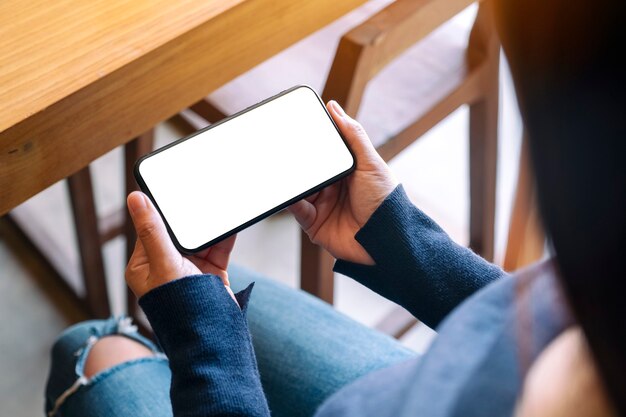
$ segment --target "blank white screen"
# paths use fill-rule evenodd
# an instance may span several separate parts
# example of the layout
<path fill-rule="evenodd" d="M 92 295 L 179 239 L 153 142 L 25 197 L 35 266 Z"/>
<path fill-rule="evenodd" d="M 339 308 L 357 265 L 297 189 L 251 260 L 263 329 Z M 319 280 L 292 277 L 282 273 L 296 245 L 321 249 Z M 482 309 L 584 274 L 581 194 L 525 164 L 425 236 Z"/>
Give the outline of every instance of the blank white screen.
<path fill-rule="evenodd" d="M 267 103 L 145 159 L 139 164 L 139 173 L 181 246 L 192 251 L 291 199 L 350 169 L 353 164 L 353 158 L 315 93 L 307 87 L 300 87 Z"/>

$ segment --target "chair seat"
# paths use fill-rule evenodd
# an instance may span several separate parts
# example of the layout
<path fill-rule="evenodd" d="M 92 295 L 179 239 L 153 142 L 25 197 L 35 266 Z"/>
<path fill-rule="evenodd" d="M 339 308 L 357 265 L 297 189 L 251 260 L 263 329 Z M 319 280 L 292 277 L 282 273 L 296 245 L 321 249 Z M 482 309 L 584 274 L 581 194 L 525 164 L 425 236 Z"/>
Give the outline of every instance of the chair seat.
<path fill-rule="evenodd" d="M 358 116 L 374 142 L 377 146 L 425 113 L 461 84 L 467 71 L 465 56 L 469 31 L 476 12 L 476 6 L 471 6 L 449 22 L 439 28 L 422 41 L 414 46 L 382 71 L 368 86 Z M 338 40 L 346 31 L 362 22 L 391 2 L 390 0 L 373 0 L 345 16 L 215 91 L 209 97 L 210 102 L 227 114 L 232 114 L 278 92 L 297 84 L 308 84 L 321 93 L 334 56 Z"/>

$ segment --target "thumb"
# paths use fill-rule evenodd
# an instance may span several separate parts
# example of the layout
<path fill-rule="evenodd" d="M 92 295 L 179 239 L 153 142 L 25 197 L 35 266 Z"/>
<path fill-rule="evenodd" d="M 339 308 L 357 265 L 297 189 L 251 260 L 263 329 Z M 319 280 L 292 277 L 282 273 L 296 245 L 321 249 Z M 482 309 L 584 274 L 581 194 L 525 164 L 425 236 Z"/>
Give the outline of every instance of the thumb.
<path fill-rule="evenodd" d="M 348 143 L 349 147 L 355 152 L 358 161 L 360 156 L 371 158 L 380 158 L 370 139 L 361 124 L 348 115 L 336 101 L 332 100 L 327 104 L 327 107 L 336 124 Z"/>
<path fill-rule="evenodd" d="M 172 255 L 178 253 L 171 240 L 168 234 L 164 224 L 159 214 L 147 196 L 141 192 L 136 191 L 129 194 L 127 201 L 128 206 L 139 241 L 140 240 L 150 264 L 157 266 L 170 259 Z"/>

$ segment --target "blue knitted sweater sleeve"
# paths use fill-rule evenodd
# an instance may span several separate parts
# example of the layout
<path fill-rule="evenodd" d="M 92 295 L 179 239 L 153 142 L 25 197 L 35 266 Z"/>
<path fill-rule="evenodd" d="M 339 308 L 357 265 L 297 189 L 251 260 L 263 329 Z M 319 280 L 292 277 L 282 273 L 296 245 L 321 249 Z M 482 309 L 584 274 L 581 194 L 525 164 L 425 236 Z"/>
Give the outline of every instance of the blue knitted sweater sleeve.
<path fill-rule="evenodd" d="M 334 270 L 355 279 L 376 292 L 404 307 L 416 317 L 431 327 L 436 327 L 449 312 L 470 295 L 492 281 L 506 274 L 498 267 L 489 263 L 468 249 L 457 244 L 431 219 L 411 203 L 400 184 L 377 209 L 355 237 L 375 261 L 376 265 L 370 266 L 352 263 L 344 260 L 337 260 Z"/>
<path fill-rule="evenodd" d="M 270 416 L 261 383 L 245 314 L 252 285 L 236 295 L 241 309 L 233 301 L 225 289 L 220 278 L 212 275 L 197 275 L 176 280 L 152 290 L 140 299 L 140 304 L 147 316 L 156 336 L 169 360 L 172 376 L 170 393 L 174 416 L 196 417 L 223 416 Z"/>

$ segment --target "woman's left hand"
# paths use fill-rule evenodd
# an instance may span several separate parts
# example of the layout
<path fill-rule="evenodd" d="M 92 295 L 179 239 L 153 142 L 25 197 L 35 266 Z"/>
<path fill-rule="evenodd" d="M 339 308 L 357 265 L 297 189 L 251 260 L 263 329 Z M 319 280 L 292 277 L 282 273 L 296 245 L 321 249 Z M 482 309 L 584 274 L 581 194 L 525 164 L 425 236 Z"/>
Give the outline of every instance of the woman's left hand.
<path fill-rule="evenodd" d="M 133 192 L 128 196 L 127 203 L 137 234 L 137 239 L 134 251 L 129 261 L 125 274 L 127 284 L 138 298 L 155 288 L 168 282 L 187 276 L 201 274 L 211 274 L 219 276 L 222 280 L 232 298 L 236 301 L 229 284 L 227 268 L 231 252 L 235 243 L 236 235 L 222 241 L 193 256 L 183 256 L 175 247 L 158 212 L 148 197 L 140 192 Z"/>

